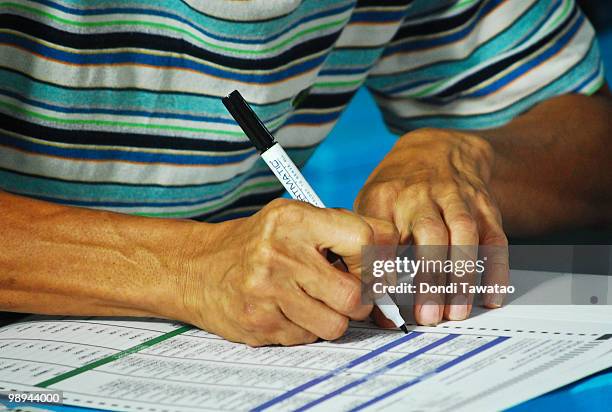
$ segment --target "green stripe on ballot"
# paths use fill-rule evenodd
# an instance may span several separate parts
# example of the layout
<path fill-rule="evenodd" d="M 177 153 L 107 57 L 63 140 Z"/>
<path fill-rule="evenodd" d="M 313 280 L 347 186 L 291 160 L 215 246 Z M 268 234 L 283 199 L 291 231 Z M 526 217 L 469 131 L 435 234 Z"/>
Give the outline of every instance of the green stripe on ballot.
<path fill-rule="evenodd" d="M 184 326 L 164 334 L 117 353 L 112 355 L 95 361 L 49 379 L 34 385 L 38 387 L 45 388 L 72 377 L 122 358 L 131 354 L 136 353 L 144 349 L 148 348 L 168 339 L 186 332 L 194 328 L 191 326 Z"/>

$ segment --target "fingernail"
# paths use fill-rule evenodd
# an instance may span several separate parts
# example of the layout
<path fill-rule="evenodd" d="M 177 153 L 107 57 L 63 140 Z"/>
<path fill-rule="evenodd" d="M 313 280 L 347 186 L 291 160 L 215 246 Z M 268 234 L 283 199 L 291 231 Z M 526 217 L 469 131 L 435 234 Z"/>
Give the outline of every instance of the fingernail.
<path fill-rule="evenodd" d="M 500 294 L 495 294 L 497 295 L 493 295 L 489 296 L 488 301 L 488 306 L 498 308 L 502 306 L 504 296 Z"/>
<path fill-rule="evenodd" d="M 434 326 L 438 324 L 439 320 L 439 306 L 436 302 L 432 301 L 426 301 L 421 307 L 419 313 L 420 323 L 425 326 Z"/>
<path fill-rule="evenodd" d="M 452 298 L 450 308 L 449 314 L 448 316 L 450 320 L 463 320 L 467 318 L 467 297 L 460 295 Z"/>

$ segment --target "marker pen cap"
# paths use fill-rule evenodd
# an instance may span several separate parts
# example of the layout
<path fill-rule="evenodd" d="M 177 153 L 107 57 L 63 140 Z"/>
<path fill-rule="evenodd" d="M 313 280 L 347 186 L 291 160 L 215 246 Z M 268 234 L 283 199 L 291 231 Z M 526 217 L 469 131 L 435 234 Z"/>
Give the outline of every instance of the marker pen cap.
<path fill-rule="evenodd" d="M 239 125 L 243 130 L 256 149 L 261 153 L 265 152 L 275 144 L 274 138 L 266 127 L 256 115 L 238 91 L 235 90 L 221 100 L 222 102 Z"/>

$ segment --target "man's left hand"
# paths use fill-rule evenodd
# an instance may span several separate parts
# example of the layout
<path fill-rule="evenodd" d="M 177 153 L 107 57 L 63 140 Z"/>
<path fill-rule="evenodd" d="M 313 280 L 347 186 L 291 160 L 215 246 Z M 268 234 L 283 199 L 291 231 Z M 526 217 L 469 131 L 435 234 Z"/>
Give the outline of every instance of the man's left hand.
<path fill-rule="evenodd" d="M 431 129 L 420 129 L 403 136 L 370 176 L 355 201 L 354 208 L 358 214 L 394 222 L 399 232 L 401 245 L 411 243 L 418 247 L 447 245 L 452 246 L 446 257 L 447 247 L 437 258 L 455 260 L 456 246 L 462 246 L 461 251 L 468 251 L 474 261 L 478 256 L 478 245 L 492 246 L 506 252 L 492 254 L 485 263 L 485 271 L 482 285 L 507 285 L 509 272 L 507 248 L 507 240 L 502 225 L 501 214 L 488 186 L 496 156 L 491 146 L 485 139 L 473 134 L 447 130 Z M 460 289 L 457 294 L 448 295 L 440 294 L 416 296 L 414 314 L 418 323 L 426 325 L 436 325 L 444 318 L 451 320 L 462 320 L 468 317 L 471 310 L 473 297 L 462 293 Z M 503 295 L 488 295 L 483 298 L 485 306 L 493 308 L 501 306 Z M 393 326 L 379 311 L 375 311 L 374 318 L 381 326 Z"/>

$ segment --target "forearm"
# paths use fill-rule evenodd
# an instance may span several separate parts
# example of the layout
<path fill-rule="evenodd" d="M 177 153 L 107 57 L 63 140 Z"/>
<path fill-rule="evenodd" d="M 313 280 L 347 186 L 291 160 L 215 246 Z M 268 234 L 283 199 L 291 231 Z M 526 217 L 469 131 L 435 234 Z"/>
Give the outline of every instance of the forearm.
<path fill-rule="evenodd" d="M 43 314 L 149 316 L 180 318 L 180 303 L 175 300 L 180 295 L 182 250 L 181 245 L 190 241 L 196 225 L 204 225 L 196 222 L 146 218 L 58 205 L 0 192 L 0 217 L 2 232 L 0 239 L 0 310 Z"/>
<path fill-rule="evenodd" d="M 492 145 L 495 153 L 495 162 L 492 173 L 491 190 L 500 207 L 506 232 L 512 236 L 534 235 L 553 231 L 560 228 L 610 225 L 612 205 L 612 174 L 609 169 L 612 156 L 612 105 L 607 95 L 595 96 L 568 95 L 546 101 L 502 128 L 475 132 L 487 139 Z"/>

